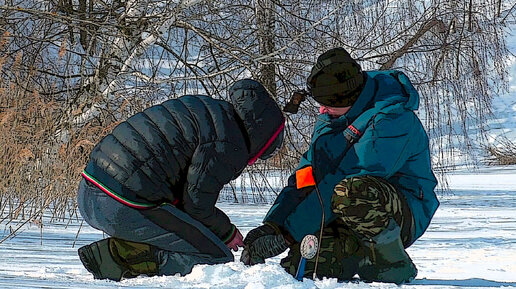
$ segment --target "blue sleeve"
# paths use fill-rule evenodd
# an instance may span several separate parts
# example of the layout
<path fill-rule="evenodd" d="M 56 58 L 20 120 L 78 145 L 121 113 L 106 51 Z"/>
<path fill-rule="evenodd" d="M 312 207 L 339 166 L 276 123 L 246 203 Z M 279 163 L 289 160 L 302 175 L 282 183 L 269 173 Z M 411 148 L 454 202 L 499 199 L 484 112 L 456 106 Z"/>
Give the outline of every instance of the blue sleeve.
<path fill-rule="evenodd" d="M 288 178 L 288 185 L 284 188 L 282 190 L 264 219 L 264 222 L 271 222 L 281 226 L 283 226 L 284 222 L 287 217 L 304 198 L 311 192 L 312 188 L 307 188 L 297 189 L 296 174 L 294 173 Z M 300 163 L 299 168 L 301 168 L 310 164 L 309 157 L 309 151 L 302 156 Z"/>
<path fill-rule="evenodd" d="M 319 198 L 315 189 L 313 189 L 311 193 L 304 199 L 286 219 L 283 225 L 296 241 L 300 242 L 306 234 L 313 234 L 319 230 L 321 225 L 322 213 Z M 324 206 L 325 220 L 325 224 L 328 224 L 332 221 L 337 217 L 331 212 L 331 200 L 334 185 L 330 185 L 324 180 L 318 184 L 318 188 L 321 194 Z"/>
<path fill-rule="evenodd" d="M 347 140 L 342 132 L 326 135 L 320 138 L 313 144 L 317 153 L 313 160 L 313 165 L 314 173 L 317 184 L 317 189 L 310 187 L 310 192 L 294 209 L 284 222 L 284 226 L 296 241 L 301 241 L 304 236 L 308 234 L 313 234 L 320 229 L 323 211 L 321 205 L 318 193 L 320 193 L 324 208 L 324 221 L 326 225 L 331 222 L 337 217 L 332 213 L 331 206 L 331 198 L 333 194 L 333 189 L 338 182 L 344 178 L 344 171 L 339 168 L 340 160 L 342 159 L 346 149 Z M 338 144 L 338 146 L 332 146 L 332 144 Z M 330 147 L 335 149 L 330 151 Z"/>

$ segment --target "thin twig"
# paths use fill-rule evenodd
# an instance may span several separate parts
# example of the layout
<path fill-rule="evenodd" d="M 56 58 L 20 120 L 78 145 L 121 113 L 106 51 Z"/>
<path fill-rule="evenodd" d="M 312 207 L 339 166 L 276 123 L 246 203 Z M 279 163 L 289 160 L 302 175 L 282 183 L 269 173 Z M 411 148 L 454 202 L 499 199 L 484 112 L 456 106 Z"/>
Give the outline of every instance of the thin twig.
<path fill-rule="evenodd" d="M 37 214 L 42 213 L 42 210 L 39 211 L 39 212 L 35 214 L 31 217 L 30 217 L 24 222 L 15 229 L 10 232 L 10 234 L 9 234 L 1 240 L 0 239 L 0 244 L 1 244 L 6 240 L 10 238 L 15 236 L 18 231 L 19 230 L 29 222 L 35 220 L 39 215 Z"/>
<path fill-rule="evenodd" d="M 81 229 L 83 225 L 84 220 L 82 220 L 76 235 L 72 245 L 72 248 L 74 248 L 79 235 Z"/>

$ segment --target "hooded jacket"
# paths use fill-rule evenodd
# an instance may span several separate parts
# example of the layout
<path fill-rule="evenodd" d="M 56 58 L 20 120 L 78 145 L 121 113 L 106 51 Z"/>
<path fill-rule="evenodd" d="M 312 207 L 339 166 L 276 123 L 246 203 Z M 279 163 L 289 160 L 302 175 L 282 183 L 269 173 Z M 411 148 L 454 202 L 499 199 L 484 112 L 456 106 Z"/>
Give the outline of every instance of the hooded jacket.
<path fill-rule="evenodd" d="M 313 176 L 323 200 L 326 225 L 338 217 L 331 211 L 331 198 L 334 192 L 334 188 L 342 179 L 366 175 L 382 177 L 395 186 L 405 197 L 414 217 L 415 227 L 413 231 L 412 242 L 421 236 L 428 226 L 439 204 L 434 191 L 437 182 L 431 168 L 428 137 L 420 121 L 414 112 L 418 107 L 419 95 L 406 76 L 399 71 L 375 71 L 366 73 L 366 81 L 362 92 L 350 110 L 345 115 L 333 120 L 326 114 L 319 115 L 317 120 L 309 149 L 303 156 L 298 167 L 297 171 L 308 166 L 312 166 Z M 314 185 L 298 189 L 295 172 L 289 179 L 288 186 L 284 188 L 263 221 L 275 223 L 290 233 L 295 240 L 300 241 L 306 234 L 313 234 L 320 229 L 322 210 Z"/>
<path fill-rule="evenodd" d="M 234 104 L 200 95 L 190 95 L 166 101 L 134 115 L 121 123 L 95 146 L 83 174 L 85 178 L 99 186 L 108 194 L 122 203 L 137 209 L 151 208 L 164 203 L 172 203 L 206 226 L 224 241 L 235 231 L 228 217 L 214 205 L 223 186 L 240 174 L 247 164 L 260 155 L 283 128 L 283 117 L 280 109 L 260 83 L 247 79 L 236 82 L 230 89 L 230 96 Z"/>

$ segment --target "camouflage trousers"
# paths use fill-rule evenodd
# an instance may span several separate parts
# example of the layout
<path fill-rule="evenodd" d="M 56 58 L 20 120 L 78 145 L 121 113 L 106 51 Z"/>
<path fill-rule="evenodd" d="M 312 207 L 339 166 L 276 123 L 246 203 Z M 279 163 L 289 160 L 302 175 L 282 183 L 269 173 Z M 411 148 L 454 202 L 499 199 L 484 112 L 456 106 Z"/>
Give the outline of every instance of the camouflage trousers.
<path fill-rule="evenodd" d="M 340 280 L 349 280 L 356 274 L 359 262 L 366 254 L 364 250 L 369 250 L 363 247 L 362 240 L 367 240 L 377 235 L 386 228 L 391 218 L 395 220 L 401 228 L 401 238 L 406 248 L 412 243 L 411 234 L 414 223 L 412 215 L 403 195 L 395 189 L 392 185 L 382 178 L 370 176 L 361 176 L 342 180 L 335 188 L 331 202 L 332 210 L 339 218 L 323 228 L 323 235 L 320 247 L 317 276 L 322 277 L 336 278 Z M 292 275 L 296 274 L 300 259 L 300 244 L 296 243 L 291 246 L 287 257 L 281 260 L 281 265 Z M 304 276 L 311 279 L 314 270 L 316 257 L 307 261 Z M 319 231 L 315 235 L 319 238 Z"/>

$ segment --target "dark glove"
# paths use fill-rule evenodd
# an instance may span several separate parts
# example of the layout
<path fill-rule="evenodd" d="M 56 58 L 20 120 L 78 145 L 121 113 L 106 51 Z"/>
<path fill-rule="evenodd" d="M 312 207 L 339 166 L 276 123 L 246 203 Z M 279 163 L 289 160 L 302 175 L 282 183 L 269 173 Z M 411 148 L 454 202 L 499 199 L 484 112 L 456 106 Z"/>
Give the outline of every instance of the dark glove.
<path fill-rule="evenodd" d="M 244 249 L 242 253 L 240 261 L 247 265 L 252 265 L 261 263 L 265 263 L 265 259 L 276 256 L 285 251 L 288 247 L 287 243 L 284 237 L 274 225 L 266 224 L 253 229 L 249 232 L 244 240 Z"/>

